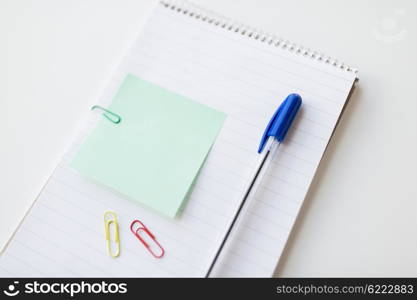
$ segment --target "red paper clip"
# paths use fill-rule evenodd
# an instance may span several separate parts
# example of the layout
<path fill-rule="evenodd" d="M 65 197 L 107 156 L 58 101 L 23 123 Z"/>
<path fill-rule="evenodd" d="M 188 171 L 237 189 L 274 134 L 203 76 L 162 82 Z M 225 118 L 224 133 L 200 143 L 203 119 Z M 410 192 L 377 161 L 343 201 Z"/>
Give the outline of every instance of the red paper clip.
<path fill-rule="evenodd" d="M 141 242 L 155 258 L 161 258 L 164 254 L 164 249 L 159 243 L 154 236 L 142 222 L 138 220 L 134 220 L 131 224 L 130 228 L 132 232 Z M 140 236 L 140 231 L 142 231 L 146 233 L 153 241 L 158 247 L 160 251 L 154 252 L 154 251 L 150 245 Z M 140 227 L 138 227 L 134 228 L 136 224 Z M 160 252 L 159 254 L 157 253 Z"/>

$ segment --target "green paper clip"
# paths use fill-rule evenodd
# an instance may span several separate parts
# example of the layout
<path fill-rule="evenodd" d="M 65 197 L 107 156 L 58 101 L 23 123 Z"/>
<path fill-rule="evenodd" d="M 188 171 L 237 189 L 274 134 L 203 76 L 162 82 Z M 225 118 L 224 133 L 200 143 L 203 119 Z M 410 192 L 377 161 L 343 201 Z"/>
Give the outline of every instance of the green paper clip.
<path fill-rule="evenodd" d="M 117 124 L 121 122 L 121 117 L 118 115 L 98 105 L 94 105 L 90 110 L 99 109 L 105 112 L 103 112 L 103 116 L 115 124 Z"/>

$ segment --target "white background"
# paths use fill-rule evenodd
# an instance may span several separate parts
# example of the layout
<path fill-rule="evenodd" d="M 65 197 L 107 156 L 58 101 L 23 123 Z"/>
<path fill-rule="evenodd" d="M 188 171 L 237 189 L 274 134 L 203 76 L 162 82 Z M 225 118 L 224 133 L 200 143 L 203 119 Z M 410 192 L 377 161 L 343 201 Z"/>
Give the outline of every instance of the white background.
<path fill-rule="evenodd" d="M 280 276 L 417 276 L 417 57 L 417 1 L 358 1 L 304 0 L 288 1 L 266 0 L 194 0 L 194 2 L 222 14 L 341 59 L 359 69 L 360 80 L 326 153 L 309 193 L 276 274 Z M 0 127 L 0 245 L 4 245 L 26 212 L 81 126 L 81 121 L 100 92 L 111 71 L 135 36 L 152 4 L 152 0 L 59 0 L 0 0 L 0 116 L 2 120 Z"/>

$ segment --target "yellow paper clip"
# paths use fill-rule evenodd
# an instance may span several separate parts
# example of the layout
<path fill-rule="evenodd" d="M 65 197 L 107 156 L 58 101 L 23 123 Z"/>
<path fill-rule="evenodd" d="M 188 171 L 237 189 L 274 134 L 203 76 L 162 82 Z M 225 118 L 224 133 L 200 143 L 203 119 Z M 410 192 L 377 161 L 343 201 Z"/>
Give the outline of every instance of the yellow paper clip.
<path fill-rule="evenodd" d="M 112 211 L 106 211 L 104 214 L 105 231 L 105 235 L 107 247 L 108 254 L 112 257 L 115 258 L 119 256 L 120 252 L 120 247 L 119 230 L 118 225 L 117 218 L 116 214 Z M 113 224 L 114 237 L 113 241 L 111 238 L 110 229 L 112 224 Z M 116 243 L 116 249 L 115 253 L 113 253 L 112 248 L 112 243 Z"/>

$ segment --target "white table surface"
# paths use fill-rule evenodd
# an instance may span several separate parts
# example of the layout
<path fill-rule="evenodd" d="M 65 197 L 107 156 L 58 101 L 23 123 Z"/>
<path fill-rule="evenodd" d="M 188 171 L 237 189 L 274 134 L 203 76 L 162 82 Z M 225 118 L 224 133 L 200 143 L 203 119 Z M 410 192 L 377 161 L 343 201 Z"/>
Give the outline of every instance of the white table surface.
<path fill-rule="evenodd" d="M 417 2 L 386 0 L 363 1 L 299 0 L 293 1 L 259 0 L 232 1 L 218 0 L 195 0 L 195 2 L 220 13 L 343 60 L 359 69 L 360 80 L 326 153 L 302 210 L 276 274 L 282 276 L 417 276 L 417 16 Z M 4 245 L 32 203 L 80 127 L 80 120 L 84 117 L 124 50 L 135 36 L 151 4 L 150 0 L 76 0 L 71 1 L 45 0 L 32 1 L 14 0 L 0 0 L 0 115 L 3 120 L 0 127 L 0 245 Z"/>

